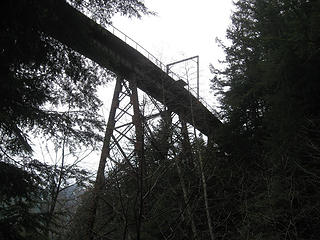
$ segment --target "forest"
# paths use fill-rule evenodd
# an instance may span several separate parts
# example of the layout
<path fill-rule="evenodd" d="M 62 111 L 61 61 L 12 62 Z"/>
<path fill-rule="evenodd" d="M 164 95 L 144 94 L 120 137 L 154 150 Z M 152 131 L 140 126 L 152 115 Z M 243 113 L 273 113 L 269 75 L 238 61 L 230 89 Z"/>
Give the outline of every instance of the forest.
<path fill-rule="evenodd" d="M 320 71 L 320 0 L 235 0 L 229 27 L 226 32 L 227 42 L 218 41 L 225 54 L 222 67 L 210 65 L 212 98 L 218 98 L 220 106 L 218 114 L 221 124 L 209 140 L 180 118 L 178 125 L 166 114 L 149 133 L 149 138 L 136 139 L 142 147 L 132 159 L 123 158 L 103 169 L 100 173 L 84 168 L 80 161 L 92 158 L 92 152 L 104 152 L 104 134 L 107 124 L 101 113 L 102 101 L 98 95 L 99 88 L 116 79 L 116 74 L 106 69 L 44 32 L 40 18 L 50 14 L 50 6 L 56 2 L 65 2 L 105 27 L 116 13 L 136 18 L 156 14 L 140 0 L 21 0 L 3 2 L 1 7 L 0 40 L 0 138 L 0 240 L 57 240 L 61 239 L 106 240 L 151 240 L 155 239 L 232 240 L 240 239 L 257 240 L 281 239 L 294 240 L 318 240 L 320 235 L 320 161 Z"/>

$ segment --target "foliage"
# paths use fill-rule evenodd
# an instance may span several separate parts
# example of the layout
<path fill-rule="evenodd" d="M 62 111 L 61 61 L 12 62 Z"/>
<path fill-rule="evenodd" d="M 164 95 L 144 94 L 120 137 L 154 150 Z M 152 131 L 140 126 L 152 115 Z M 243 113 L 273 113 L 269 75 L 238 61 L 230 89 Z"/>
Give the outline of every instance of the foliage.
<path fill-rule="evenodd" d="M 298 0 L 243 0 L 235 3 L 236 9 L 232 16 L 232 24 L 226 34 L 232 45 L 223 46 L 226 53 L 226 68 L 222 70 L 213 69 L 216 75 L 212 82 L 213 88 L 219 90 L 224 125 L 217 134 L 216 144 L 207 146 L 202 139 L 191 139 L 180 129 L 161 123 L 150 139 L 145 139 L 144 164 L 124 160 L 107 172 L 105 189 L 99 193 L 99 203 L 96 222 L 93 230 L 97 239 L 158 239 L 210 239 L 208 217 L 212 220 L 213 237 L 219 239 L 316 239 L 319 234 L 319 196 L 320 116 L 319 73 L 320 51 L 320 1 Z M 96 87 L 104 83 L 105 79 L 96 77 L 101 70 L 81 56 L 52 39 L 37 31 L 37 19 L 24 17 L 37 5 L 32 1 L 23 1 L 15 9 L 10 2 L 4 4 L 7 14 L 3 15 L 0 30 L 2 35 L 1 68 L 1 93 L 3 97 L 0 116 L 1 146 L 3 154 L 21 154 L 20 149 L 30 150 L 27 131 L 39 132 L 56 137 L 58 143 L 70 138 L 71 146 L 79 142 L 87 144 L 99 138 L 94 129 L 101 129 L 101 122 L 97 114 L 100 102 L 95 93 Z M 0 186 L 3 193 L 1 201 L 6 227 L 0 230 L 10 229 L 10 237 L 22 232 L 11 223 L 28 217 L 18 218 L 21 209 L 32 209 L 34 200 L 38 195 L 56 201 L 57 186 L 66 187 L 70 178 L 79 177 L 81 181 L 88 174 L 80 169 L 46 165 L 34 160 L 30 166 L 37 178 L 21 170 L 4 165 L 3 171 L 15 176 L 20 185 L 11 189 L 12 185 Z M 105 24 L 116 11 L 138 17 L 148 11 L 140 1 L 75 1 L 68 1 L 80 9 L 96 12 L 97 21 Z M 84 223 L 89 219 L 94 195 L 90 190 L 82 195 L 83 200 L 72 219 L 72 226 L 66 232 L 65 239 L 83 239 L 88 232 Z M 33 219 L 32 227 L 37 229 L 43 227 L 42 215 Z M 9 215 L 8 206 L 19 213 L 13 221 L 8 221 Z M 48 183 L 43 189 L 37 187 L 35 179 L 40 183 Z M 64 112 L 51 110 L 52 106 L 62 108 Z M 1 174 L 4 182 L 9 182 L 5 174 Z M 26 230 L 31 226 L 18 223 Z M 16 202 L 10 206 L 12 198 Z M 32 194 L 41 191 L 40 195 Z M 20 199 L 31 199 L 25 202 Z M 29 19 L 22 23 L 21 19 Z"/>
<path fill-rule="evenodd" d="M 232 24 L 226 35 L 232 42 L 230 46 L 224 46 L 226 54 L 226 69 L 218 72 L 213 82 L 213 88 L 219 88 L 225 124 L 220 133 L 221 152 L 227 153 L 223 158 L 229 170 L 221 172 L 219 177 L 224 183 L 224 188 L 229 188 L 229 200 L 238 205 L 238 210 L 228 205 L 228 210 L 233 218 L 228 218 L 228 228 L 238 232 L 241 239 L 316 239 L 319 227 L 317 213 L 320 209 L 317 199 L 319 195 L 318 177 L 320 172 L 317 150 L 320 144 L 318 136 L 319 128 L 319 93 L 320 86 L 318 81 L 320 56 L 319 48 L 320 42 L 319 14 L 320 6 L 319 1 L 281 0 L 247 0 L 236 2 L 237 9 L 232 17 Z M 240 239 L 232 232 L 226 233 L 229 239 Z"/>
<path fill-rule="evenodd" d="M 107 173 L 106 188 L 101 195 L 101 205 L 98 212 L 98 219 L 94 230 L 101 239 L 137 239 L 137 223 L 142 220 L 141 239 L 209 239 L 208 214 L 212 222 L 213 235 L 215 239 L 316 239 L 319 234 L 319 178 L 320 174 L 319 161 L 320 143 L 319 132 L 319 68 L 320 56 L 319 1 L 283 0 L 244 0 L 236 2 L 236 10 L 232 17 L 232 24 L 227 32 L 227 36 L 231 41 L 231 45 L 223 46 L 226 53 L 226 70 L 215 70 L 216 76 L 213 82 L 213 88 L 220 90 L 223 126 L 217 134 L 216 143 L 207 147 L 201 139 L 193 139 L 188 144 L 187 137 L 176 127 L 162 126 L 152 133 L 152 140 L 146 141 L 145 156 L 146 164 L 143 179 L 139 179 L 138 170 L 125 160 Z M 139 190 L 144 193 L 142 218 L 138 218 Z M 91 200 L 89 193 L 88 199 L 78 211 L 78 216 L 83 215 Z M 172 137 L 169 146 L 164 133 L 166 129 L 171 131 Z M 82 226 L 79 218 L 72 232 Z M 170 158 L 163 156 L 169 147 Z M 137 183 L 143 181 L 143 190 Z M 207 186 L 205 198 L 203 183 Z M 209 214 L 206 208 L 205 199 L 209 207 Z M 81 239 L 81 234 L 73 237 Z"/>
<path fill-rule="evenodd" d="M 0 200 L 1 210 L 1 234 L 9 239 L 46 239 L 51 235 L 57 237 L 61 235 L 65 230 L 66 224 L 69 224 L 70 219 L 74 213 L 77 202 L 77 197 L 89 183 L 89 172 L 81 168 L 75 164 L 63 164 L 59 165 L 55 164 L 50 165 L 37 160 L 27 159 L 23 169 L 11 164 L 0 162 L 1 166 L 1 196 Z"/>
<path fill-rule="evenodd" d="M 16 239 L 46 239 L 44 232 L 45 226 L 46 214 L 41 213 L 40 209 L 41 197 L 40 198 L 41 189 L 36 181 L 40 180 L 35 176 L 13 165 L 0 162 L 0 178 L 1 183 L 0 188 L 0 235 L 1 239 L 15 240 Z"/>
<path fill-rule="evenodd" d="M 155 14 L 148 10 L 143 1 L 139 0 L 108 0 L 98 1 L 100 0 L 88 0 L 90 1 L 82 0 L 69 0 L 68 2 L 76 8 L 82 12 L 89 13 L 93 19 L 97 21 L 101 24 L 107 24 L 111 22 L 111 18 L 116 14 L 126 15 L 130 17 L 135 17 L 140 18 L 146 14 Z"/>
<path fill-rule="evenodd" d="M 14 196 L 4 195 L 1 199 L 3 214 L 1 220 L 1 231 L 8 231 L 0 238 L 25 239 L 30 238 L 35 239 L 39 236 L 47 238 L 49 231 L 60 229 L 56 223 L 66 219 L 57 218 L 57 213 L 67 216 L 59 198 L 72 186 L 71 180 L 81 184 L 88 181 L 88 172 L 74 165 L 63 164 L 59 166 L 42 163 L 31 158 L 33 149 L 32 142 L 34 136 L 44 136 L 56 145 L 64 145 L 67 138 L 69 149 L 73 152 L 81 145 L 92 148 L 97 146 L 102 139 L 100 133 L 103 129 L 104 122 L 99 113 L 102 102 L 97 95 L 97 88 L 113 78 L 113 74 L 101 68 L 97 65 L 39 30 L 39 21 L 38 16 L 47 12 L 42 9 L 39 13 L 40 2 L 32 0 L 4 1 L 1 6 L 0 41 L 0 94 L 2 99 L 0 105 L 0 163 L 6 167 L 5 163 L 17 160 L 27 171 L 21 170 L 13 166 L 1 168 L 1 176 L 7 176 L 1 184 L 7 183 L 11 187 L 2 189 L 8 195 L 11 191 Z M 117 12 L 131 17 L 139 17 L 143 14 L 149 13 L 143 2 L 137 0 L 105 1 L 96 0 L 86 1 L 70 0 L 70 4 L 86 13 L 94 11 L 95 15 L 89 14 L 97 21 L 104 24 L 110 22 L 110 18 Z M 32 213 L 33 208 L 46 213 Z M 21 191 L 15 193 L 14 188 L 19 188 L 21 182 Z M 67 204 L 69 208 L 73 207 Z"/>
<path fill-rule="evenodd" d="M 37 1 L 7 1 L 2 4 L 0 31 L 1 39 L 0 68 L 0 93 L 2 97 L 0 108 L 1 158 L 5 155 L 19 155 L 32 151 L 30 140 L 31 135 L 43 134 L 51 137 L 58 143 L 62 141 L 63 136 L 75 144 L 69 146 L 74 147 L 79 144 L 90 145 L 102 139 L 99 133 L 103 128 L 103 118 L 98 114 L 102 102 L 96 95 L 98 87 L 104 84 L 112 78 L 112 74 L 106 71 L 74 51 L 39 31 L 39 21 L 37 17 L 43 13 L 36 14 L 39 10 Z M 109 22 L 112 15 L 118 12 L 128 16 L 139 17 L 148 12 L 143 3 L 137 0 L 131 1 L 124 0 L 120 1 L 69 1 L 84 12 L 95 11 L 96 17 L 101 22 Z"/>
<path fill-rule="evenodd" d="M 204 169 L 204 175 L 206 179 L 212 178 L 212 171 L 214 164 L 210 165 L 208 161 L 213 156 L 212 152 L 208 153 L 204 141 L 200 138 L 192 139 L 190 144 L 188 139 L 183 138 L 181 129 L 161 122 L 160 124 L 145 141 L 144 158 L 145 162 L 142 180 L 143 205 L 141 218 L 139 219 L 140 202 L 139 198 L 141 189 L 139 185 L 140 181 L 139 166 L 125 160 L 115 165 L 106 174 L 106 181 L 105 188 L 99 195 L 99 204 L 94 231 L 96 239 L 137 239 L 138 223 L 141 221 L 140 239 L 193 239 L 193 235 L 198 235 L 197 239 L 210 239 L 207 221 L 203 194 L 201 169 L 198 158 L 202 153 Z M 72 227 L 66 239 L 74 239 L 85 238 L 88 218 L 92 204 L 93 192 L 89 191 L 84 194 L 82 202 L 73 221 Z M 192 221 L 195 226 L 196 234 L 192 231 Z M 172 137 L 169 141 L 167 136 Z"/>

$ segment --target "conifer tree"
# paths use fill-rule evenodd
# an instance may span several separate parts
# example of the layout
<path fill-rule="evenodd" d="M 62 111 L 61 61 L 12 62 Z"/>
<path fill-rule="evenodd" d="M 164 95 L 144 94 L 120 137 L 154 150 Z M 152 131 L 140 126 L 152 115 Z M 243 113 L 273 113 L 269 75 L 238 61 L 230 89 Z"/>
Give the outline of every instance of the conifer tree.
<path fill-rule="evenodd" d="M 237 226 L 243 239 L 247 238 L 254 239 L 315 239 L 319 230 L 318 217 L 310 210 L 319 211 L 319 205 L 316 200 L 319 196 L 319 185 L 316 180 L 319 175 L 318 157 L 314 150 L 318 149 L 319 115 L 319 92 L 320 87 L 318 79 L 320 58 L 319 45 L 320 34 L 319 21 L 320 1 L 280 0 L 246 0 L 235 3 L 237 8 L 232 17 L 232 24 L 226 35 L 232 42 L 230 46 L 225 46 L 227 68 L 213 80 L 213 84 L 222 90 L 222 106 L 226 124 L 221 133 L 221 148 L 230 164 L 230 170 L 239 182 L 235 187 L 240 190 L 238 197 L 239 201 L 238 220 Z M 236 163 L 238 169 L 231 168 Z M 310 149 L 311 141 L 314 148 Z"/>

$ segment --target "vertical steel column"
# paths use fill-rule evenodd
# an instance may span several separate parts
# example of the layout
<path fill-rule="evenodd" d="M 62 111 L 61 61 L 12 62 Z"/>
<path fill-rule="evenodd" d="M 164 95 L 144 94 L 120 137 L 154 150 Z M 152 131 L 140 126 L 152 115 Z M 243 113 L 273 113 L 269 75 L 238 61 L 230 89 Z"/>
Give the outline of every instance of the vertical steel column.
<path fill-rule="evenodd" d="M 199 101 L 199 95 L 200 97 L 199 92 L 199 56 L 195 57 L 197 58 L 197 98 Z"/>
<path fill-rule="evenodd" d="M 143 195 L 143 190 L 144 186 L 143 186 L 145 166 L 144 155 L 144 134 L 142 117 L 140 112 L 137 88 L 137 84 L 135 80 L 130 80 L 129 85 L 131 92 L 131 102 L 133 106 L 133 111 L 134 113 L 132 119 L 135 129 L 136 137 L 134 145 L 135 147 L 135 152 L 137 159 L 138 171 L 137 175 L 138 193 L 139 200 L 136 219 L 136 231 L 137 237 L 135 239 L 140 240 L 140 236 L 142 220 L 144 200 Z"/>
<path fill-rule="evenodd" d="M 122 89 L 122 84 L 123 78 L 117 77 L 111 108 L 109 115 L 108 122 L 106 128 L 103 144 L 99 165 L 96 179 L 93 191 L 93 198 L 92 205 L 90 213 L 88 220 L 88 227 L 87 231 L 88 231 L 87 235 L 90 240 L 94 239 L 94 228 L 96 217 L 100 192 L 104 189 L 105 185 L 105 174 L 104 176 L 106 161 L 110 153 L 110 143 L 112 135 L 115 125 L 115 117 L 116 111 L 119 105 L 119 95 Z"/>
<path fill-rule="evenodd" d="M 144 138 L 143 123 L 139 107 L 139 102 L 138 98 L 137 85 L 135 80 L 131 80 L 129 81 L 129 85 L 131 92 L 131 103 L 133 107 L 133 113 L 132 121 L 135 127 L 136 135 L 135 148 L 135 152 L 138 158 L 140 164 L 142 163 L 143 165 L 142 159 L 143 161 L 144 151 Z"/>
<path fill-rule="evenodd" d="M 170 67 L 171 66 L 184 62 L 195 59 L 196 57 L 197 71 L 197 99 L 199 100 L 200 97 L 199 92 L 199 76 L 200 78 L 199 73 L 199 56 L 196 56 L 188 58 L 182 60 L 171 63 L 166 65 L 166 70 L 168 75 L 169 75 Z M 189 82 L 188 83 L 189 85 Z"/>
<path fill-rule="evenodd" d="M 106 128 L 103 144 L 100 160 L 97 175 L 96 184 L 95 182 L 95 187 L 101 190 L 101 185 L 103 186 L 104 185 L 105 177 L 104 175 L 106 160 L 109 156 L 110 152 L 110 143 L 112 135 L 115 125 L 115 119 L 116 111 L 119 105 L 119 95 L 122 89 L 122 84 L 123 78 L 118 77 L 116 83 L 113 98 L 109 115 L 108 122 Z"/>
<path fill-rule="evenodd" d="M 163 136 L 160 143 L 161 143 L 160 147 L 161 151 L 162 156 L 163 154 L 163 159 L 166 160 L 168 156 L 168 153 L 170 148 L 172 133 L 172 118 L 171 116 L 172 114 L 170 110 L 166 110 L 162 113 L 161 117 L 164 122 Z"/>

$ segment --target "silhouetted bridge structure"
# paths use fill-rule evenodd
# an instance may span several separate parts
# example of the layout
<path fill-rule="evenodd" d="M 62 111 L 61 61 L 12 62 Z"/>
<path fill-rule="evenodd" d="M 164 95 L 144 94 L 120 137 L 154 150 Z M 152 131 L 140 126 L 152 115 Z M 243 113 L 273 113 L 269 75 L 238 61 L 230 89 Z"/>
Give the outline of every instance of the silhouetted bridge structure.
<path fill-rule="evenodd" d="M 194 96 L 189 93 L 189 91 L 180 85 L 166 73 L 164 67 L 161 63 L 156 65 L 159 61 L 147 52 L 150 57 L 155 59 L 154 63 L 134 48 L 142 48 L 137 44 L 133 47 L 127 44 L 112 33 L 101 26 L 63 1 L 59 1 L 46 0 L 38 2 L 43 5 L 44 11 L 40 17 L 41 21 L 41 29 L 49 35 L 83 55 L 125 79 L 133 79 L 137 82 L 137 87 L 163 104 L 171 111 L 176 113 L 201 132 L 208 136 L 213 136 L 215 131 L 221 123 L 215 115 L 211 112 Z M 193 119 L 191 115 L 191 107 L 193 115 Z"/>
<path fill-rule="evenodd" d="M 151 143 L 156 139 L 152 136 L 154 132 L 150 128 L 149 116 L 160 116 L 166 126 L 162 130 L 163 145 L 161 141 L 154 144 L 154 148 L 159 154 L 159 158 L 177 160 L 177 155 L 174 149 L 178 139 L 181 143 L 184 157 L 188 159 L 192 153 L 188 130 L 186 122 L 190 123 L 195 128 L 210 138 L 214 137 L 215 131 L 221 124 L 218 118 L 203 105 L 198 99 L 171 77 L 167 73 L 164 65 L 148 52 L 136 43 L 131 46 L 69 5 L 63 0 L 41 0 L 37 2 L 40 8 L 38 14 L 40 22 L 40 30 L 51 36 L 76 51 L 116 74 L 117 79 L 105 134 L 96 180 L 93 191 L 93 199 L 88 203 L 90 211 L 85 225 L 90 239 L 94 239 L 97 215 L 99 208 L 99 199 L 105 188 L 105 170 L 107 165 L 113 164 L 120 167 L 125 165 L 135 176 L 137 183 L 136 187 L 140 203 L 135 207 L 135 211 L 142 216 L 144 202 L 146 189 L 143 183 L 146 177 L 146 160 L 144 154 L 146 136 Z M 148 116 L 141 112 L 138 96 L 138 88 L 145 92 L 150 99 L 157 112 Z M 179 119 L 177 124 L 173 122 L 172 112 L 176 113 Z M 138 47 L 144 51 L 145 55 L 138 51 Z M 178 129 L 178 133 L 173 133 L 172 129 Z M 173 139 L 174 134 L 179 137 L 182 141 L 177 138 Z M 158 101 L 163 105 L 159 107 Z M 137 234 L 141 232 L 138 227 Z M 179 126 L 170 128 L 174 125 Z"/>

